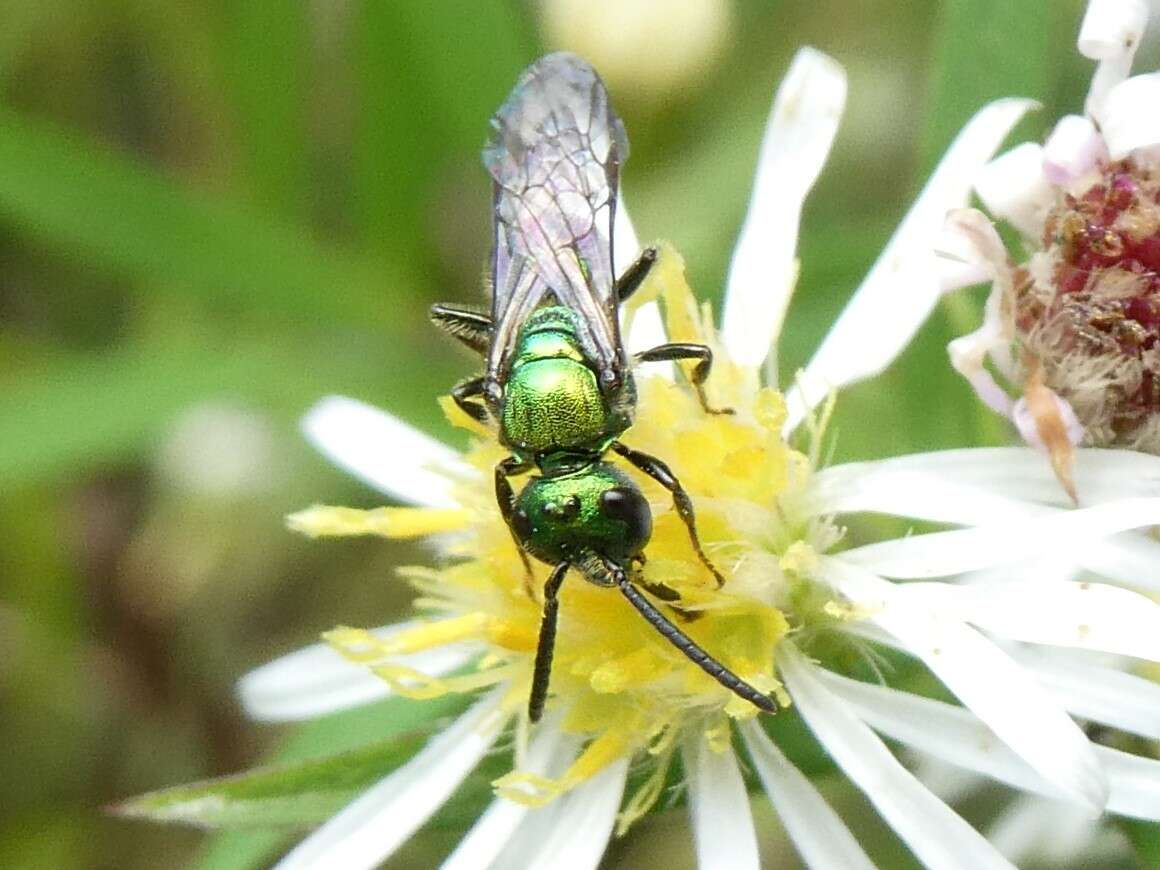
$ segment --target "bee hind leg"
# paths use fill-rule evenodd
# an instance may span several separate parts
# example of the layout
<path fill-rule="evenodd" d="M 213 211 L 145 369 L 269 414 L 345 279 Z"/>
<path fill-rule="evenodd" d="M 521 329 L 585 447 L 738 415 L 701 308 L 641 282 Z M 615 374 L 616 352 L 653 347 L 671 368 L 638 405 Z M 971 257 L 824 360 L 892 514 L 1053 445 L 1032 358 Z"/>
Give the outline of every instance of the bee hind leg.
<path fill-rule="evenodd" d="M 488 423 L 489 415 L 486 405 L 478 399 L 483 395 L 484 376 L 478 376 L 460 382 L 451 389 L 451 397 L 458 407 L 472 418 L 481 423 Z"/>

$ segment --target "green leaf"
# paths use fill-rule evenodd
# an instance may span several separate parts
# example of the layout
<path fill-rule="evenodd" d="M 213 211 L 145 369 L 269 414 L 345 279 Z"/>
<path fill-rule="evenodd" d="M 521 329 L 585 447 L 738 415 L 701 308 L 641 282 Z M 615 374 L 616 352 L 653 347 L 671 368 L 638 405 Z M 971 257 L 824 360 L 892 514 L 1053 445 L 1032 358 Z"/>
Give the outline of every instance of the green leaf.
<path fill-rule="evenodd" d="M 460 698 L 450 696 L 423 702 L 398 698 L 341 712 L 306 723 L 296 728 L 274 756 L 275 763 L 283 765 L 313 761 L 328 755 L 359 751 L 369 743 L 393 740 L 408 732 L 430 731 L 440 718 L 460 712 L 465 702 Z M 247 870 L 268 866 L 270 856 L 286 842 L 286 829 L 222 829 L 210 839 L 195 866 L 200 870 Z M 389 768 L 378 769 L 377 777 L 387 775 Z M 454 797 L 450 803 L 459 805 Z M 396 764 L 406 759 L 400 756 Z"/>
<path fill-rule="evenodd" d="M 205 846 L 193 865 L 198 870 L 248 870 L 269 867 L 273 863 L 272 859 L 284 846 L 290 837 L 289 833 L 283 829 L 260 830 L 227 830 L 219 832 Z"/>
<path fill-rule="evenodd" d="M 118 814 L 132 818 L 144 818 L 159 822 L 174 822 L 209 828 L 240 828 L 280 826 L 305 826 L 323 821 L 402 762 L 422 744 L 421 736 L 388 740 L 322 759 L 256 768 L 245 773 L 157 791 L 129 800 L 115 809 Z"/>
<path fill-rule="evenodd" d="M 235 829 L 308 826 L 322 822 L 371 785 L 404 763 L 425 743 L 438 717 L 462 707 L 461 698 L 451 696 L 428 703 L 399 698 L 316 721 L 303 728 L 277 756 L 278 762 L 234 775 L 152 792 L 126 801 L 114 809 L 119 815 L 210 828 Z"/>
<path fill-rule="evenodd" d="M 268 219 L 228 201 L 185 189 L 152 168 L 80 140 L 76 136 L 0 107 L 0 220 L 36 237 L 141 280 L 208 301 L 241 303 L 247 310 L 261 308 L 264 318 L 290 318 L 300 322 L 372 320 L 389 332 L 422 319 L 417 305 L 408 311 L 405 301 L 416 294 L 395 294 L 395 305 L 387 305 L 387 289 L 419 286 L 418 278 L 397 262 L 370 264 L 316 244 L 304 231 Z"/>

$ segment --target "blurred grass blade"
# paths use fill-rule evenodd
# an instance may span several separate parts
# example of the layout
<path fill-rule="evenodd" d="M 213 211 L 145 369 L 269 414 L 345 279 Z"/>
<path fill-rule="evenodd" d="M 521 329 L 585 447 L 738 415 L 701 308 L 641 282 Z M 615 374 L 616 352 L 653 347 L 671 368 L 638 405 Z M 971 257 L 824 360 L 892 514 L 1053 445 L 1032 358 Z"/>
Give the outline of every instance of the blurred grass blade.
<path fill-rule="evenodd" d="M 320 247 L 302 231 L 261 218 L 229 202 L 184 189 L 155 170 L 88 143 L 48 125 L 0 108 L 0 220 L 59 247 L 136 277 L 210 301 L 240 301 L 246 310 L 260 309 L 266 317 L 282 316 L 308 321 L 370 319 L 389 327 L 406 319 L 390 315 L 383 288 L 417 286 L 409 269 L 380 263 L 374 271 L 366 264 Z M 414 295 L 395 293 L 396 302 Z"/>
<path fill-rule="evenodd" d="M 292 834 L 283 829 L 226 830 L 219 832 L 209 841 L 192 866 L 199 870 L 258 870 L 272 866 L 273 860 L 291 839 Z"/>
<path fill-rule="evenodd" d="M 1160 824 L 1128 819 L 1121 819 L 1116 822 L 1126 834 L 1134 849 L 1139 862 L 1139 867 L 1160 867 Z"/>
<path fill-rule="evenodd" d="M 234 110 L 234 123 L 239 132 L 246 179 L 257 202 L 274 212 L 290 217 L 303 216 L 308 150 L 305 125 L 309 107 L 308 72 L 316 67 L 312 56 L 307 23 L 308 5 L 296 0 L 263 0 L 259 2 L 232 3 L 224 5 L 225 31 L 221 43 L 223 79 Z"/>
<path fill-rule="evenodd" d="M 932 169 L 946 147 L 966 121 L 988 101 L 1005 96 L 1029 97 L 1044 102 L 1050 90 L 1052 30 L 1059 15 L 1069 13 L 1068 4 L 1012 2 L 1008 0 L 942 0 L 933 53 L 933 77 L 922 149 L 923 176 Z M 1032 117 L 1030 124 L 1042 126 L 1043 119 Z"/>
<path fill-rule="evenodd" d="M 191 403 L 227 391 L 232 385 L 270 382 L 270 373 L 278 368 L 276 355 L 261 351 L 236 353 L 212 352 L 203 347 L 189 346 L 120 354 L 99 358 L 67 359 L 28 373 L 0 391 L 0 488 L 7 490 L 59 476 L 79 466 L 97 466 L 129 456 L 155 435 L 166 420 Z"/>
<path fill-rule="evenodd" d="M 360 96 L 355 161 L 356 206 L 367 247 L 378 250 L 389 241 L 393 248 L 402 238 L 419 245 L 438 177 L 453 157 L 477 153 L 486 136 L 488 118 L 506 94 L 519 69 L 534 56 L 535 47 L 527 44 L 525 13 L 517 3 L 487 2 L 464 7 L 445 3 L 432 5 L 428 0 L 397 0 L 391 3 L 358 3 L 354 22 L 355 68 Z M 476 161 L 480 198 L 479 219 L 487 218 L 485 174 Z"/>
<path fill-rule="evenodd" d="M 408 343 L 397 339 L 388 353 L 344 355 L 325 345 L 320 348 L 287 337 L 282 346 L 253 343 L 208 346 L 194 343 L 142 347 L 97 357 L 65 358 L 19 370 L 19 376 L 0 382 L 0 488 L 6 491 L 134 457 L 160 435 L 168 421 L 191 404 L 216 398 L 249 403 L 289 422 L 325 392 L 337 389 L 361 394 L 395 364 L 417 353 Z M 433 364 L 411 375 L 418 399 L 395 402 L 395 409 L 433 420 L 436 406 L 428 397 L 437 392 L 430 376 L 438 379 L 446 373 Z"/>

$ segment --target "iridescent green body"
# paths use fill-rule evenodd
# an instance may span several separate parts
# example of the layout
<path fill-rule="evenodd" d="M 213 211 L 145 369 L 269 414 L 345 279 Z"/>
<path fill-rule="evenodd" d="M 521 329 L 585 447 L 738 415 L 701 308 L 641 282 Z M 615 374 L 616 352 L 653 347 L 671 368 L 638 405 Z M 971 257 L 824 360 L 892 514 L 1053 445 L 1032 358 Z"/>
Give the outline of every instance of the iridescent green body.
<path fill-rule="evenodd" d="M 544 471 L 594 460 L 608 449 L 608 445 L 629 426 L 636 393 L 630 375 L 610 398 L 599 387 L 597 373 L 585 355 L 578 336 L 574 312 L 561 306 L 547 306 L 536 311 L 519 331 L 499 413 L 501 441 L 525 461 L 534 462 Z"/>
<path fill-rule="evenodd" d="M 630 477 L 608 463 L 596 462 L 570 474 L 532 478 L 517 497 L 511 525 L 524 546 L 535 557 L 552 565 L 567 561 L 585 563 L 595 553 L 621 565 L 626 565 L 643 550 L 651 534 L 651 513 Z"/>
<path fill-rule="evenodd" d="M 589 562 L 597 555 L 622 566 L 641 553 L 651 533 L 651 514 L 634 481 L 612 466 L 599 460 L 613 442 L 630 424 L 635 391 L 630 374 L 610 398 L 599 390 L 597 373 L 581 347 L 575 312 L 562 306 L 546 306 L 536 310 L 518 332 L 509 376 L 505 385 L 499 413 L 501 441 L 512 449 L 518 461 L 538 466 L 543 476 L 533 477 L 515 499 L 511 525 L 526 552 L 552 565 L 562 561 Z"/>

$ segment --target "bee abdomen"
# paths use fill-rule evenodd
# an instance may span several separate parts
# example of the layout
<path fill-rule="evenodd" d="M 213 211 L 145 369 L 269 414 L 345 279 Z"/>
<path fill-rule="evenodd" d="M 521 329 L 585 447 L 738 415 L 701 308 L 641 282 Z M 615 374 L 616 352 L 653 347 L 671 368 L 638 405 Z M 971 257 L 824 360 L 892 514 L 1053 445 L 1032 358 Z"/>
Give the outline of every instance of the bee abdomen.
<path fill-rule="evenodd" d="M 516 367 L 504 390 L 503 429 L 508 440 L 519 448 L 539 453 L 576 448 L 587 448 L 603 439 L 607 425 L 605 402 L 592 369 L 577 361 L 560 357 L 526 362 Z"/>

